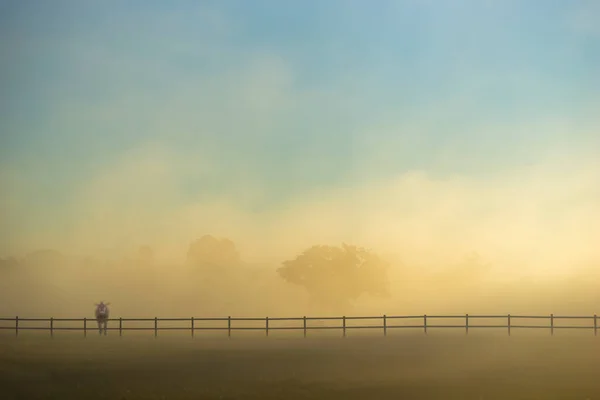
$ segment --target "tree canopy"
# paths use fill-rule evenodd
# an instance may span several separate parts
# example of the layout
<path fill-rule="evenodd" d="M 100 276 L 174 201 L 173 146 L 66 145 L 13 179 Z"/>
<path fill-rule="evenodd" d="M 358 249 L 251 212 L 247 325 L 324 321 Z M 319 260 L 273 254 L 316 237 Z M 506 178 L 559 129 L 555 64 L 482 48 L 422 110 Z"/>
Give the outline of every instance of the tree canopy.
<path fill-rule="evenodd" d="M 218 239 L 210 235 L 205 235 L 190 244 L 187 254 L 187 260 L 188 264 L 195 268 L 206 272 L 226 269 L 240 264 L 240 257 L 235 245 L 231 240 L 225 238 Z"/>
<path fill-rule="evenodd" d="M 32 252 L 26 255 L 24 260 L 24 264 L 31 267 L 42 267 L 47 268 L 56 267 L 60 267 L 64 266 L 67 261 L 67 257 L 60 252 L 56 250 L 50 249 L 40 249 Z"/>
<path fill-rule="evenodd" d="M 389 264 L 372 251 L 352 245 L 343 244 L 342 247 L 317 245 L 313 246 L 292 260 L 284 261 L 283 266 L 278 269 L 279 275 L 289 283 L 303 286 L 308 292 L 313 300 L 325 307 L 341 311 L 364 294 L 383 297 L 389 296 L 389 283 L 387 271 Z"/>
<path fill-rule="evenodd" d="M 155 261 L 154 251 L 153 251 L 152 247 L 148 246 L 149 245 L 145 245 L 138 248 L 137 254 L 135 260 L 135 264 L 139 267 L 143 267 L 147 268 L 153 266 Z"/>
<path fill-rule="evenodd" d="M 7 258 L 0 258 L 0 271 L 5 270 L 12 270 L 18 268 L 20 265 L 19 261 L 15 258 L 14 257 L 11 257 Z"/>
<path fill-rule="evenodd" d="M 456 283 L 460 283 L 462 285 L 478 284 L 491 270 L 491 263 L 488 262 L 476 252 L 464 256 L 461 262 L 455 264 L 442 273 L 437 276 L 439 280 Z"/>

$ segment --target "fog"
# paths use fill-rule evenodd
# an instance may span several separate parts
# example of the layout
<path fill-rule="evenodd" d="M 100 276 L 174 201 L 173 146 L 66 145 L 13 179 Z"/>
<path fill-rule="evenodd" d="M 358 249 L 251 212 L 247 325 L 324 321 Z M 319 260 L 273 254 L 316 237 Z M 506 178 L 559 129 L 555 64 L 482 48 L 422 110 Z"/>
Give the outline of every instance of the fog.
<path fill-rule="evenodd" d="M 298 5 L 296 12 L 275 3 L 249 7 L 247 2 L 179 4 L 172 6 L 62 2 L 57 5 L 6 6 L 0 17 L 0 86 L 7 88 L 0 109 L 0 316 L 91 316 L 95 302 L 108 301 L 114 317 L 267 316 L 470 313 L 600 314 L 600 117 L 598 69 L 591 37 L 597 33 L 583 15 L 597 15 L 597 7 L 581 4 L 558 4 L 542 19 L 537 6 L 507 2 L 471 2 L 460 7 L 408 0 L 376 8 L 362 4 Z M 363 295 L 340 308 L 324 307 L 303 287 L 286 282 L 276 270 L 314 245 L 341 246 L 345 243 L 367 248 L 388 262 L 389 297 Z M 235 248 L 216 261 L 190 262 L 189 246 L 207 235 L 232 242 Z M 323 276 L 321 285 L 334 285 L 335 278 Z"/>
<path fill-rule="evenodd" d="M 7 316 L 88 316 L 98 300 L 111 301 L 114 316 L 295 316 L 321 314 L 324 310 L 316 308 L 303 288 L 283 281 L 276 271 L 283 261 L 292 259 L 314 244 L 340 246 L 343 242 L 365 246 L 389 261 L 390 298 L 360 297 L 347 314 L 525 313 L 590 314 L 599 312 L 600 254 L 596 241 L 600 234 L 600 163 L 586 159 L 570 159 L 523 167 L 492 179 L 478 179 L 462 177 L 435 178 L 419 170 L 378 182 L 308 193 L 287 206 L 258 213 L 246 210 L 233 198 L 191 203 L 176 207 L 160 207 L 163 197 L 177 197 L 176 177 L 169 174 L 168 162 L 155 149 L 132 153 L 89 183 L 70 208 L 79 224 L 68 235 L 54 232 L 54 226 L 39 226 L 44 242 L 22 243 L 14 247 L 29 248 L 29 252 L 4 254 L 15 259 L 4 259 L 1 272 L 0 314 Z M 211 281 L 205 273 L 187 262 L 187 252 L 191 242 L 205 235 L 233 240 L 240 259 Z M 50 252 L 32 258 L 35 249 L 57 249 L 57 255 Z"/>

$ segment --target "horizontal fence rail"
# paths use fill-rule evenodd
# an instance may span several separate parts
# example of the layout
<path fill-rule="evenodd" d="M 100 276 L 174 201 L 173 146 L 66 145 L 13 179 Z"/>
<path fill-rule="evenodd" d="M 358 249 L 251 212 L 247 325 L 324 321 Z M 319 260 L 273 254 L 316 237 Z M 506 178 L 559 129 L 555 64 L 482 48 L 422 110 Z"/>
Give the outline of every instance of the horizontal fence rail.
<path fill-rule="evenodd" d="M 52 337 L 55 331 L 82 331 L 85 337 L 89 331 L 98 331 L 102 333 L 109 331 L 118 331 L 120 337 L 124 331 L 153 331 L 156 338 L 159 331 L 189 331 L 193 338 L 195 331 L 226 331 L 230 338 L 233 330 L 250 331 L 264 331 L 267 337 L 270 331 L 279 330 L 301 330 L 306 338 L 308 330 L 341 330 L 345 338 L 348 330 L 361 329 L 380 330 L 385 337 L 390 329 L 421 329 L 426 334 L 428 329 L 443 328 L 464 329 L 467 335 L 472 328 L 504 328 L 510 336 L 512 329 L 548 329 L 553 336 L 556 329 L 572 329 L 593 330 L 594 337 L 598 335 L 598 315 L 589 316 L 523 315 L 466 315 L 457 315 L 357 316 L 325 317 L 230 317 L 150 318 L 111 318 L 106 321 L 113 324 L 105 329 L 100 329 L 94 326 L 96 322 L 95 318 L 22 318 L 18 317 L 8 318 L 0 318 L 0 330 L 13 330 L 18 337 L 20 331 L 29 330 L 38 330 L 49 331 Z M 464 325 L 436 324 L 432 322 L 440 319 L 456 319 L 464 321 Z M 381 321 L 380 325 L 348 325 L 347 321 L 362 320 Z M 577 320 L 590 322 L 584 325 L 560 325 L 556 322 L 561 320 Z M 309 321 L 338 321 L 338 325 L 328 325 L 308 326 Z M 187 326 L 172 327 L 160 326 L 158 322 L 188 322 Z M 151 322 L 152 326 L 142 327 L 124 326 L 124 322 Z M 489 319 L 502 320 L 504 324 L 476 324 L 478 319 Z M 302 323 L 294 326 L 273 326 L 272 323 L 277 321 L 293 321 Z M 75 327 L 63 327 L 55 326 L 55 322 L 78 322 L 82 325 Z M 195 323 L 208 321 L 227 323 L 222 326 L 199 326 Z M 547 324 L 520 324 L 519 321 L 532 319 L 539 320 L 547 320 Z M 264 326 L 239 326 L 234 322 L 257 322 L 264 321 Z M 48 326 L 23 326 L 23 322 L 47 322 Z M 394 324 L 394 321 L 416 320 L 415 324 L 402 325 Z M 113 323 L 119 323 L 116 328 Z"/>

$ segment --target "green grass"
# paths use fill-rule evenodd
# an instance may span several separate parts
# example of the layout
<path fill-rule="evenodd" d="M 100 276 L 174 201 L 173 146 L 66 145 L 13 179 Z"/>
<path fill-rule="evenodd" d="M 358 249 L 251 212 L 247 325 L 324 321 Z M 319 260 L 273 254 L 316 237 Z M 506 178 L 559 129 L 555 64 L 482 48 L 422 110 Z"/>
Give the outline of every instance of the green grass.
<path fill-rule="evenodd" d="M 543 332 L 516 334 L 511 337 L 485 332 L 466 335 L 440 331 L 429 335 L 404 333 L 386 337 L 368 337 L 288 339 L 235 337 L 230 340 L 210 338 L 125 336 L 121 338 L 91 336 L 86 339 L 60 332 L 52 339 L 36 332 L 18 337 L 0 336 L 0 397 L 7 400 L 18 399 L 257 399 L 368 399 L 472 399 L 476 400 L 563 399 L 586 400 L 600 399 L 600 338 L 584 334 L 561 333 L 552 337 Z"/>

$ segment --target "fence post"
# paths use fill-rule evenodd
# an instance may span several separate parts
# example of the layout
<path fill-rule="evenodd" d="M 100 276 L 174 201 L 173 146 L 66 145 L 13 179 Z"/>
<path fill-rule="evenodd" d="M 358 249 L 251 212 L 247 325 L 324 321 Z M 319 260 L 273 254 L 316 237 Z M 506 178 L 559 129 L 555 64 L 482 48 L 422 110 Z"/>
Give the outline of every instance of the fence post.
<path fill-rule="evenodd" d="M 343 315 L 342 320 L 343 326 L 342 324 L 343 332 L 343 337 L 346 337 L 346 317 L 344 316 Z"/>
<path fill-rule="evenodd" d="M 50 329 L 51 337 L 53 337 L 53 332 L 54 328 L 53 326 L 54 320 L 52 316 L 50 319 Z"/>
<path fill-rule="evenodd" d="M 265 325 L 266 329 L 266 335 L 268 338 L 269 334 L 269 318 L 268 315 L 265 319 L 266 327 Z"/>
<path fill-rule="evenodd" d="M 552 313 L 550 316 L 550 321 L 551 335 L 555 334 L 554 333 L 554 318 Z"/>
<path fill-rule="evenodd" d="M 20 317 L 16 316 L 15 321 L 15 333 L 17 337 L 19 333 L 19 318 Z"/>
<path fill-rule="evenodd" d="M 119 320 L 119 336 L 122 336 L 122 317 L 120 317 Z"/>
<path fill-rule="evenodd" d="M 510 337 L 511 333 L 511 316 L 512 315 L 508 314 L 508 334 Z"/>
<path fill-rule="evenodd" d="M 470 315 L 466 314 L 466 334 L 470 333 L 469 332 L 469 316 Z"/>
<path fill-rule="evenodd" d="M 87 337 L 87 317 L 84 317 L 84 329 L 83 327 L 84 333 L 84 337 Z"/>
<path fill-rule="evenodd" d="M 595 313 L 594 318 L 594 335 L 597 336 L 597 316 Z"/>
<path fill-rule="evenodd" d="M 427 334 L 427 315 L 424 315 L 424 333 Z"/>
<path fill-rule="evenodd" d="M 230 339 L 231 335 L 231 316 L 228 316 L 228 336 Z"/>
<path fill-rule="evenodd" d="M 383 326 L 384 336 L 387 336 L 387 319 L 386 315 L 383 315 Z"/>
<path fill-rule="evenodd" d="M 194 336 L 194 317 L 191 317 L 191 335 L 193 339 Z"/>
<path fill-rule="evenodd" d="M 303 328 L 304 338 L 308 337 L 307 336 L 307 325 L 306 316 L 304 316 L 303 319 Z"/>
<path fill-rule="evenodd" d="M 154 336 L 157 337 L 158 329 L 158 319 L 156 316 L 154 319 Z"/>

